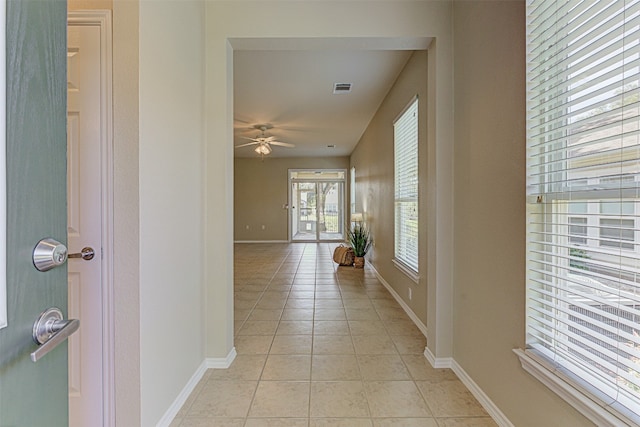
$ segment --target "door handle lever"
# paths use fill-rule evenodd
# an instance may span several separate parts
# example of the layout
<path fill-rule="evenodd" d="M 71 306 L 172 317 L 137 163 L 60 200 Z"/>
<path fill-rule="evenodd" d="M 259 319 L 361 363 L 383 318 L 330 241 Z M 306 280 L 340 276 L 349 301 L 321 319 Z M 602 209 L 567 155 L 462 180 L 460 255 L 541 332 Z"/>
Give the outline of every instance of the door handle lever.
<path fill-rule="evenodd" d="M 81 322 L 77 319 L 63 320 L 62 312 L 57 308 L 53 307 L 42 312 L 34 323 L 33 328 L 33 340 L 39 345 L 38 349 L 31 353 L 31 361 L 36 362 L 64 341 L 71 335 L 78 330 Z"/>

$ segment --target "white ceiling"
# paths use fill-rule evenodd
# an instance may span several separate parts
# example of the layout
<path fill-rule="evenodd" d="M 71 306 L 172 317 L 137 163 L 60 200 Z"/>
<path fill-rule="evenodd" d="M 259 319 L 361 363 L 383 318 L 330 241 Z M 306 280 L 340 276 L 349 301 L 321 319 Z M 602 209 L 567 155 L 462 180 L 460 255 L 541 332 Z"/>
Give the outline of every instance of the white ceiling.
<path fill-rule="evenodd" d="M 266 136 L 274 136 L 279 141 L 295 144 L 296 148 L 273 147 L 272 157 L 346 156 L 350 154 L 411 54 L 412 50 L 367 50 L 341 48 L 337 49 L 287 50 L 234 50 L 234 146 L 250 142 L 246 137 L 254 138 L 261 133 L 252 127 L 257 124 L 269 124 L 274 127 L 266 132 Z M 256 157 L 255 146 L 234 149 L 236 157 Z M 334 83 L 352 83 L 352 91 L 347 94 L 333 94 Z"/>

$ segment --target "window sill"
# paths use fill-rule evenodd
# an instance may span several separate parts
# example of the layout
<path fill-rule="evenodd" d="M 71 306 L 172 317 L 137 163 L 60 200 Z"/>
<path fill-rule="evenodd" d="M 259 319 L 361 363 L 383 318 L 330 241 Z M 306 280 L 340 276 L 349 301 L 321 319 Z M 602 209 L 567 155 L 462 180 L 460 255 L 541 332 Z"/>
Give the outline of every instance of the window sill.
<path fill-rule="evenodd" d="M 408 277 L 416 284 L 420 283 L 419 282 L 419 274 L 409 267 L 400 261 L 394 258 L 392 261 L 395 267 L 398 269 Z"/>
<path fill-rule="evenodd" d="M 635 426 L 635 422 L 629 419 L 611 407 L 606 408 L 594 400 L 582 391 L 572 380 L 550 366 L 542 359 L 529 351 L 520 349 L 513 349 L 514 353 L 519 357 L 522 367 L 526 371 L 542 383 L 577 410 L 588 419 L 599 426 Z"/>

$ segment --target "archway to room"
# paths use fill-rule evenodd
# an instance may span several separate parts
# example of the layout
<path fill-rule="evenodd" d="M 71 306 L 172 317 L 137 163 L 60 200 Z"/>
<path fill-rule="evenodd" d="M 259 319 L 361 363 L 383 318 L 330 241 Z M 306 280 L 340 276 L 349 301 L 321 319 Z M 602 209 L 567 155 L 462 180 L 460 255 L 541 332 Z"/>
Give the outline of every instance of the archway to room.
<path fill-rule="evenodd" d="M 233 50 L 234 202 L 234 241 L 246 243 L 281 243 L 299 240 L 344 240 L 344 225 L 348 225 L 349 179 L 347 171 L 351 169 L 349 157 L 384 97 L 414 50 L 424 50 L 430 42 L 429 38 L 393 39 L 361 38 L 289 39 L 230 39 Z M 336 221 L 343 225 L 342 236 L 330 235 L 304 236 L 295 228 L 289 170 L 345 170 L 340 207 L 342 211 Z M 307 226 L 312 234 L 316 228 L 305 220 Z"/>
<path fill-rule="evenodd" d="M 348 52 L 385 53 L 392 52 L 406 54 L 408 59 L 395 72 L 378 100 L 369 102 L 374 106 L 362 129 L 353 140 L 354 147 L 370 123 L 371 118 L 381 108 L 384 99 L 412 57 L 423 64 L 419 75 L 428 77 L 420 83 L 426 86 L 420 97 L 426 102 L 422 111 L 431 112 L 435 97 L 426 96 L 426 87 L 432 87 L 435 73 L 431 73 L 432 61 L 427 62 L 427 50 L 431 42 L 430 38 L 412 39 L 322 39 L 323 48 L 319 48 L 317 40 L 311 42 L 307 39 L 278 40 L 264 39 L 228 39 L 227 59 L 229 76 L 228 85 L 229 105 L 234 105 L 234 110 L 227 123 L 233 126 L 234 146 L 243 145 L 250 138 L 257 139 L 255 125 L 260 122 L 272 125 L 265 137 L 272 135 L 282 142 L 296 144 L 295 148 L 282 147 L 283 156 L 249 154 L 243 157 L 238 154 L 242 148 L 252 150 L 246 147 L 234 148 L 227 141 L 229 152 L 234 158 L 233 184 L 234 204 L 233 214 L 235 254 L 246 252 L 250 247 L 241 243 L 265 243 L 262 248 L 279 243 L 282 250 L 289 250 L 293 247 L 289 241 L 287 181 L 289 169 L 307 169 L 336 168 L 349 170 L 351 166 L 350 150 L 345 153 L 342 165 L 331 164 L 339 157 L 328 159 L 326 155 L 315 157 L 310 153 L 306 156 L 302 155 L 304 146 L 297 138 L 304 134 L 310 134 L 322 124 L 338 124 L 345 120 L 341 117 L 325 121 L 317 119 L 308 121 L 305 126 L 296 126 L 290 122 L 276 122 L 289 114 L 293 118 L 300 117 L 306 120 L 310 115 L 310 104 L 317 104 L 308 87 L 299 88 L 306 104 L 295 104 L 272 118 L 244 116 L 238 114 L 242 93 L 257 93 L 253 105 L 282 108 L 284 104 L 279 101 L 279 92 L 289 89 L 295 92 L 293 83 L 296 79 L 303 83 L 320 79 L 318 70 L 289 78 L 280 85 L 268 84 L 268 77 L 274 74 L 271 65 L 285 62 L 275 58 L 283 58 L 287 55 L 304 58 L 315 56 L 325 57 L 334 51 L 341 53 Z M 423 324 L 427 323 L 426 274 L 421 285 L 414 289 L 413 298 L 407 305 L 417 312 Z M 374 170 L 364 167 L 358 171 L 361 184 L 373 180 L 388 183 L 386 176 L 394 170 L 386 164 Z M 246 64 L 254 70 L 261 65 L 265 71 L 250 81 L 239 78 L 239 58 L 246 55 Z M 381 132 L 389 127 L 394 118 L 389 116 L 389 111 L 399 112 L 394 100 L 394 106 L 383 113 L 385 123 L 374 124 L 372 129 L 379 141 L 392 139 L 381 136 Z M 368 187 L 361 189 L 359 209 L 375 205 L 376 197 Z M 283 224 L 280 235 L 270 234 L 269 222 L 275 218 Z M 393 249 L 388 243 L 388 238 L 385 233 L 384 245 L 378 244 L 376 250 L 385 260 L 390 259 L 388 254 L 381 253 L 382 248 Z M 390 154 L 385 147 L 380 153 L 377 149 L 366 156 L 389 159 Z M 236 331 L 242 322 L 242 310 L 235 306 Z M 333 140 L 323 136 L 324 150 L 335 149 Z M 236 284 L 244 272 L 242 266 L 232 263 L 236 268 Z M 393 186 L 380 187 L 378 194 L 393 193 Z M 384 219 L 377 217 L 378 224 L 391 224 L 388 214 Z M 336 101 L 345 102 L 348 95 L 332 95 Z M 329 86 L 330 92 L 338 78 L 334 76 L 324 87 Z M 423 136 L 432 142 L 434 127 L 430 127 L 429 134 Z M 256 54 L 261 54 L 261 60 L 250 59 Z M 385 272 L 395 279 L 395 270 Z M 427 169 L 425 164 L 425 170 L 435 174 L 435 168 Z M 276 133 L 280 128 L 291 133 Z M 356 164 L 363 160 L 357 154 Z M 254 235 L 243 234 L 247 231 L 253 231 Z M 254 205 L 246 204 L 248 198 Z M 435 120 L 429 113 L 429 121 Z M 265 91 L 265 87 L 270 88 L 272 92 Z M 249 214 L 254 215 L 253 224 Z M 240 195 L 244 195 L 245 201 L 241 200 Z M 350 194 L 349 187 L 344 194 Z M 369 219 L 375 219 L 376 212 Z M 423 199 L 428 200 L 433 193 Z M 432 224 L 424 224 L 428 229 Z M 352 87 L 355 91 L 357 81 Z M 426 192 L 429 186 L 423 186 Z M 383 208 L 389 210 L 385 203 Z M 423 52 L 416 57 L 418 51 Z M 283 52 L 282 57 L 276 55 Z M 263 238 L 255 238 L 256 234 Z"/>
<path fill-rule="evenodd" d="M 321 192 L 316 181 L 304 182 L 309 188 L 300 189 L 304 176 L 296 176 L 297 183 L 291 180 L 291 171 L 341 171 L 342 188 L 337 200 L 342 210 L 335 219 L 345 227 L 349 224 L 350 178 L 347 172 L 351 167 L 349 156 L 374 117 L 387 94 L 416 50 L 425 50 L 429 43 L 429 39 L 406 40 L 324 39 L 321 46 L 308 40 L 272 41 L 265 39 L 231 41 L 233 61 L 234 149 L 234 247 L 243 254 L 260 246 L 266 250 L 276 250 L 278 257 L 285 251 L 297 251 L 302 246 L 295 242 L 331 241 L 318 227 L 318 213 L 298 218 L 302 202 L 309 202 Z M 234 257 L 237 284 L 242 281 L 242 286 L 236 288 L 235 310 L 236 332 L 250 315 L 249 307 L 254 301 L 257 308 L 268 280 L 276 274 L 275 266 L 268 262 L 261 271 L 250 274 L 251 265 L 246 263 L 244 256 Z M 259 148 L 270 139 L 286 145 L 274 144 L 264 151 Z M 351 90 L 347 93 L 335 93 L 337 88 L 348 85 Z M 343 241 L 343 236 L 330 236 Z"/>

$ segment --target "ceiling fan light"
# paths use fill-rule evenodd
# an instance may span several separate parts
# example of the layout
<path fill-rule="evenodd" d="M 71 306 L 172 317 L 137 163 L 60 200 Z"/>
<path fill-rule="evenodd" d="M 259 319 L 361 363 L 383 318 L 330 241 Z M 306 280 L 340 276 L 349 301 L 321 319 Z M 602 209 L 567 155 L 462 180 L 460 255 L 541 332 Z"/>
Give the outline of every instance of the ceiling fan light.
<path fill-rule="evenodd" d="M 261 155 L 267 155 L 271 153 L 272 151 L 269 145 L 260 143 L 255 149 L 255 152 Z"/>

